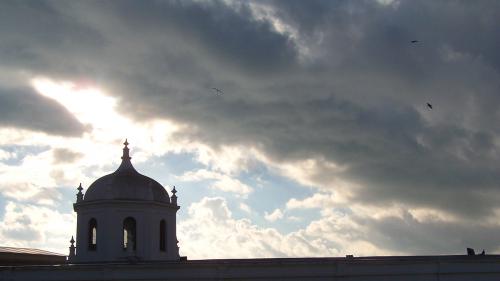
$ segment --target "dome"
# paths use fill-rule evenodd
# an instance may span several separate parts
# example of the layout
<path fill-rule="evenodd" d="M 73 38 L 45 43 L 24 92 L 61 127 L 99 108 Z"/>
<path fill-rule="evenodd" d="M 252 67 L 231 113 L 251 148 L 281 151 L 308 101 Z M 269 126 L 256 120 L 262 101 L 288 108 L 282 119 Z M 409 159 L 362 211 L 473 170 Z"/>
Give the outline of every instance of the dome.
<path fill-rule="evenodd" d="M 90 185 L 84 197 L 85 202 L 91 201 L 117 199 L 118 200 L 130 200 L 153 201 L 170 203 L 169 196 L 163 186 L 153 179 L 137 172 L 132 165 L 129 155 L 128 142 L 125 140 L 125 146 L 123 150 L 122 162 L 118 169 L 114 172 L 98 179 Z"/>

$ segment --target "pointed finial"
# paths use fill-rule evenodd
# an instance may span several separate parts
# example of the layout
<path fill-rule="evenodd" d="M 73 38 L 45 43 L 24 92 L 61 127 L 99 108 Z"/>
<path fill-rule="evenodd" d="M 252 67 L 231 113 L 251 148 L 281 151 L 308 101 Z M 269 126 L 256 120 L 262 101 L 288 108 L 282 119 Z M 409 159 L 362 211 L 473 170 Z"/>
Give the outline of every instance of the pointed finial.
<path fill-rule="evenodd" d="M 123 154 L 121 158 L 123 160 L 129 160 L 132 158 L 129 155 L 129 150 L 128 146 L 129 144 L 127 138 L 124 143 Z"/>
<path fill-rule="evenodd" d="M 177 198 L 176 194 L 177 192 L 175 186 L 173 186 L 173 188 L 171 192 L 172 192 L 171 201 L 172 204 L 177 205 Z"/>
<path fill-rule="evenodd" d="M 72 235 L 70 242 L 71 244 L 69 248 L 69 252 L 68 261 L 73 261 L 73 260 L 75 257 L 76 247 L 74 246 L 74 242 L 75 242 L 74 238 Z"/>
<path fill-rule="evenodd" d="M 83 201 L 84 196 L 82 192 L 83 189 L 81 183 L 80 183 L 77 189 L 78 191 L 77 195 L 76 193 L 77 199 L 77 203 Z"/>

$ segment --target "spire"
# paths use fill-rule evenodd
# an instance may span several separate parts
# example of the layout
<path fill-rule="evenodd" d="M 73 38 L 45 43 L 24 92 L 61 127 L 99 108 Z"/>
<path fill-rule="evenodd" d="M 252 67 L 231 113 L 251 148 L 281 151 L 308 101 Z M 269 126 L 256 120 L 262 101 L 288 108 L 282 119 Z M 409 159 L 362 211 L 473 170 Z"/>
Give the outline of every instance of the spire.
<path fill-rule="evenodd" d="M 123 153 L 121 158 L 122 160 L 122 162 L 116 172 L 123 173 L 128 173 L 130 172 L 135 173 L 133 172 L 137 173 L 137 172 L 132 165 L 131 161 L 131 158 L 129 154 L 129 150 L 128 146 L 129 144 L 127 138 L 124 143 Z"/>
<path fill-rule="evenodd" d="M 83 189 L 81 183 L 80 183 L 77 189 L 78 191 L 77 195 L 76 193 L 77 199 L 77 203 L 81 202 L 82 200 L 83 202 L 83 198 L 84 196 L 82 192 Z"/>
<path fill-rule="evenodd" d="M 124 143 L 123 154 L 121 158 L 123 160 L 129 160 L 132 158 L 129 155 L 129 151 L 128 144 L 129 144 L 127 140 L 127 138 Z"/>
<path fill-rule="evenodd" d="M 175 187 L 174 185 L 172 190 L 173 191 L 171 191 L 173 195 L 171 197 L 171 203 L 175 205 L 177 205 L 177 198 L 176 194 L 177 192 L 175 188 Z"/>

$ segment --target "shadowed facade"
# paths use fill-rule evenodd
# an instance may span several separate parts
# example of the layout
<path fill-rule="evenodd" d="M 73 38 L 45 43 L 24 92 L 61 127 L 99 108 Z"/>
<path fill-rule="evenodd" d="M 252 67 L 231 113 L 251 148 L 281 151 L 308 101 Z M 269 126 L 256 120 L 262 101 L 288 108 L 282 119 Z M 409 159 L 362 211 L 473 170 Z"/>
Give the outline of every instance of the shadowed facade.
<path fill-rule="evenodd" d="M 74 263 L 91 262 L 152 261 L 179 260 L 176 232 L 176 213 L 178 209 L 175 187 L 171 199 L 163 186 L 156 181 L 137 172 L 132 164 L 127 141 L 125 141 L 123 151 L 122 162 L 116 171 L 100 178 L 90 185 L 87 192 L 83 195 L 81 184 L 78 188 L 77 200 L 74 204 L 74 210 L 77 214 L 76 248 L 72 245 L 70 249 L 69 262 Z"/>

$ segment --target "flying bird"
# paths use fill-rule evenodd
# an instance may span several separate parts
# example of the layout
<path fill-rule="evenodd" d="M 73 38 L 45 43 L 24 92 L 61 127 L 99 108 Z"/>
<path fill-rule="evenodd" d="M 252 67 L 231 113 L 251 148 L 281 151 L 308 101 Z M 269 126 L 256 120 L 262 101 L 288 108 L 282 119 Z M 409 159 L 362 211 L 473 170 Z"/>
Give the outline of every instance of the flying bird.
<path fill-rule="evenodd" d="M 411 43 L 416 43 L 420 41 L 417 40 L 412 40 Z"/>
<path fill-rule="evenodd" d="M 432 104 L 428 103 L 427 102 L 427 106 L 429 109 L 433 109 L 433 108 Z"/>
<path fill-rule="evenodd" d="M 212 89 L 215 91 L 216 95 L 220 95 L 224 94 L 223 91 L 217 88 L 213 87 Z"/>

